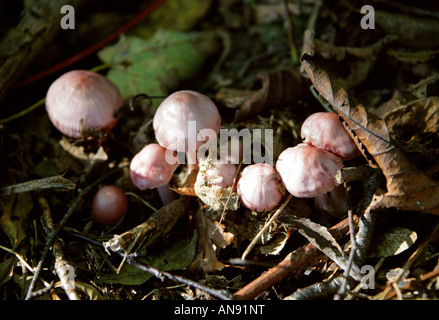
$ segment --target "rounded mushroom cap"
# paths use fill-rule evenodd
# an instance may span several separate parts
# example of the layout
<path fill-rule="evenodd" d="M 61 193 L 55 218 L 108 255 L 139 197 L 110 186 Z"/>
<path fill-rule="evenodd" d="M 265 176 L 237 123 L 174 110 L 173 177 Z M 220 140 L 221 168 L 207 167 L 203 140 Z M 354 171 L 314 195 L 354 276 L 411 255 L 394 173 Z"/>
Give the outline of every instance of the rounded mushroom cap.
<path fill-rule="evenodd" d="M 303 122 L 301 129 L 301 135 L 304 140 L 304 142 L 312 145 L 317 148 L 329 151 L 345 159 L 351 159 L 361 154 L 355 143 L 346 130 L 340 122 L 336 113 L 330 112 L 319 112 L 311 115 Z"/>
<path fill-rule="evenodd" d="M 336 172 L 343 167 L 341 158 L 327 151 L 319 149 L 307 144 L 303 143 L 293 147 L 288 148 L 281 153 L 276 164 L 276 168 L 280 175 L 284 183 L 287 190 L 293 195 L 300 198 L 310 198 L 331 191 L 337 184 L 335 178 Z"/>
<path fill-rule="evenodd" d="M 160 145 L 166 148 L 180 152 L 187 152 L 191 143 L 198 150 L 205 142 L 205 135 L 201 135 L 197 140 L 197 135 L 204 129 L 210 129 L 212 134 L 217 135 L 220 129 L 221 123 L 221 118 L 217 108 L 210 98 L 198 92 L 187 90 L 182 90 L 174 93 L 167 97 L 160 105 L 156 112 L 153 122 L 156 138 Z M 205 130 L 204 133 L 210 133 Z"/>
<path fill-rule="evenodd" d="M 146 146 L 138 153 L 134 156 L 130 164 L 130 174 L 133 184 L 137 187 L 142 190 L 149 188 L 152 189 L 169 183 L 175 170 L 179 164 L 169 162 L 170 157 L 166 157 L 166 153 L 171 151 L 157 144 L 153 143 Z"/>
<path fill-rule="evenodd" d="M 92 204 L 92 213 L 95 220 L 103 224 L 110 225 L 115 223 L 122 219 L 126 213 L 128 208 L 128 200 L 125 194 L 119 187 L 112 185 L 107 185 L 98 190 L 93 199 Z"/>
<path fill-rule="evenodd" d="M 284 189 L 281 181 L 275 169 L 272 165 L 265 163 L 259 163 L 257 164 L 249 165 L 243 170 L 240 178 L 237 184 L 237 193 L 239 194 L 241 203 L 248 208 L 260 212 L 272 210 L 274 208 L 279 204 L 284 194 Z"/>
<path fill-rule="evenodd" d="M 54 126 L 65 135 L 75 138 L 81 138 L 80 130 L 80 121 L 83 120 L 83 126 L 87 129 L 94 129 L 111 130 L 116 124 L 118 119 L 114 117 L 115 114 L 124 103 L 118 88 L 107 78 L 99 74 L 85 70 L 75 70 L 66 73 L 53 82 L 49 88 L 46 97 L 46 109 L 50 119 Z"/>
<path fill-rule="evenodd" d="M 235 164 L 229 163 L 222 164 L 217 162 L 213 166 L 206 170 L 205 178 L 207 179 L 210 184 L 217 185 L 224 188 L 227 188 L 233 185 L 233 181 L 237 170 L 237 166 Z"/>

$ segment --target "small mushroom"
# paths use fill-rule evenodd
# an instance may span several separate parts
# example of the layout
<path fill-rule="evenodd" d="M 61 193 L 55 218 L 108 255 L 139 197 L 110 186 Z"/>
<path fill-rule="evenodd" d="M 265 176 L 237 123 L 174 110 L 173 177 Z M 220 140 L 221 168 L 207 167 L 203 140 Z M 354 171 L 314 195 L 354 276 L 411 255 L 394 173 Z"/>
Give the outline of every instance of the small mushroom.
<path fill-rule="evenodd" d="M 288 148 L 281 153 L 276 163 L 276 167 L 288 192 L 297 197 L 302 198 L 311 198 L 316 196 L 333 190 L 337 183 L 335 177 L 337 171 L 341 169 L 343 165 L 341 158 L 329 152 L 304 143 L 301 143 L 294 147 Z"/>
<path fill-rule="evenodd" d="M 157 141 L 161 146 L 173 151 L 182 152 L 186 152 L 187 162 L 189 170 L 198 169 L 197 160 L 197 150 L 206 142 L 213 142 L 216 138 L 221 126 L 221 118 L 217 108 L 210 98 L 198 92 L 187 90 L 182 90 L 174 93 L 169 96 L 161 103 L 154 116 L 153 125 Z"/>
<path fill-rule="evenodd" d="M 128 207 L 128 200 L 123 190 L 116 186 L 112 185 L 108 185 L 99 189 L 95 195 L 92 201 L 92 213 L 95 220 L 100 223 L 107 225 L 112 225 L 120 221 L 125 215 L 127 211 Z"/>
<path fill-rule="evenodd" d="M 237 184 L 237 192 L 239 195 L 241 203 L 246 207 L 257 212 L 269 211 L 276 207 L 280 202 L 285 192 L 280 178 L 276 170 L 272 165 L 265 163 L 260 163 L 247 166 L 242 172 Z"/>
<path fill-rule="evenodd" d="M 354 158 L 360 155 L 360 152 L 351 137 L 338 119 L 338 114 L 331 112 L 320 112 L 310 115 L 303 123 L 301 129 L 301 137 L 305 140 L 302 142 L 310 144 L 317 148 L 331 152 L 336 155 L 347 160 Z"/>
<path fill-rule="evenodd" d="M 179 166 L 178 162 L 171 163 L 165 154 L 170 151 L 156 143 L 152 143 L 147 145 L 138 153 L 132 158 L 130 165 L 130 176 L 134 185 L 141 190 L 157 188 L 158 191 L 163 204 L 167 204 L 171 202 L 175 199 L 175 194 L 169 188 L 169 183 L 175 170 Z"/>
<path fill-rule="evenodd" d="M 222 164 L 217 162 L 213 166 L 206 170 L 204 177 L 207 181 L 208 184 L 212 185 L 216 185 L 225 188 L 227 188 L 233 185 L 233 181 L 237 170 L 237 165 L 230 163 L 226 163 Z"/>
<path fill-rule="evenodd" d="M 115 126 L 118 120 L 117 113 L 124 102 L 117 87 L 107 78 L 99 74 L 85 70 L 74 70 L 64 74 L 52 83 L 46 95 L 46 109 L 49 117 L 53 125 L 62 133 L 70 137 L 79 138 L 83 137 L 81 133 L 81 126 L 87 130 L 96 130 L 109 131 Z"/>

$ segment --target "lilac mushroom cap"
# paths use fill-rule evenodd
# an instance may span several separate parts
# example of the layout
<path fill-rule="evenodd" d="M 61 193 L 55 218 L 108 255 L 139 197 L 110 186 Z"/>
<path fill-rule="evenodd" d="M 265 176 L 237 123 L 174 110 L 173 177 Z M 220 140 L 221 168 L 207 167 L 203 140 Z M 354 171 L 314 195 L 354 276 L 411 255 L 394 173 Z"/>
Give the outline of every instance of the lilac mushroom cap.
<path fill-rule="evenodd" d="M 81 138 L 80 127 L 81 119 L 83 122 L 83 126 L 87 129 L 110 131 L 116 124 L 118 119 L 115 115 L 122 105 L 123 101 L 119 89 L 107 78 L 99 74 L 85 70 L 74 70 L 64 74 L 52 83 L 46 95 L 46 109 L 49 117 L 53 125 L 62 133 L 70 137 L 77 138 Z"/>
<path fill-rule="evenodd" d="M 196 151 L 206 142 L 212 142 L 211 140 L 216 138 L 221 126 L 221 118 L 217 108 L 210 98 L 198 92 L 187 90 L 182 90 L 174 93 L 167 97 L 160 105 L 157 110 L 153 120 L 153 125 L 158 143 L 162 146 L 171 150 L 179 152 L 187 152 L 188 164 L 192 164 L 196 165 Z"/>
<path fill-rule="evenodd" d="M 130 174 L 133 184 L 141 190 L 157 188 L 168 184 L 175 170 L 179 164 L 177 163 L 169 163 L 166 153 L 171 151 L 157 144 L 153 143 L 147 145 L 138 153 L 132 158 L 130 165 Z"/>
<path fill-rule="evenodd" d="M 304 143 L 288 148 L 281 153 L 276 163 L 276 167 L 288 192 L 297 197 L 302 198 L 311 198 L 316 196 L 333 190 L 337 183 L 335 179 L 336 174 L 343 166 L 341 158 L 329 152 Z"/>
<path fill-rule="evenodd" d="M 338 156 L 348 160 L 360 155 L 360 153 L 354 141 L 340 122 L 336 113 L 330 112 L 319 112 L 311 115 L 303 122 L 301 129 L 301 135 L 304 140 L 303 142 L 310 144 L 317 148 L 331 152 Z"/>
<path fill-rule="evenodd" d="M 206 170 L 205 178 L 212 184 L 225 188 L 231 187 L 233 185 L 233 181 L 237 170 L 237 165 L 230 163 L 223 164 L 216 162 L 213 166 Z"/>
<path fill-rule="evenodd" d="M 272 165 L 265 163 L 259 163 L 257 164 L 249 165 L 243 170 L 237 184 L 237 192 L 239 195 L 241 203 L 248 208 L 260 212 L 272 210 L 274 208 L 279 204 L 284 194 L 284 188 L 277 172 Z"/>
<path fill-rule="evenodd" d="M 92 213 L 95 220 L 100 223 L 107 225 L 111 225 L 116 223 L 120 221 L 125 215 L 127 211 L 128 207 L 128 200 L 123 190 L 116 186 L 112 185 L 108 185 L 99 189 L 95 195 L 92 201 Z"/>

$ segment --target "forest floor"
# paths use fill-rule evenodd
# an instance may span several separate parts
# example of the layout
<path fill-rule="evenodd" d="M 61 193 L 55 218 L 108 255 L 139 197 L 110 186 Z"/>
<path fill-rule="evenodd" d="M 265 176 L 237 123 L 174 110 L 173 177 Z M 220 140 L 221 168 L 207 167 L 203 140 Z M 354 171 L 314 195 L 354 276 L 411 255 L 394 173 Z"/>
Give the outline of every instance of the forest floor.
<path fill-rule="evenodd" d="M 71 1 L 75 18 L 52 8 L 49 1 L 16 1 L 15 7 L 0 7 L 0 75 L 8 74 L 0 82 L 0 296 L 2 300 L 41 299 L 170 300 L 255 299 L 259 300 L 310 299 L 381 300 L 416 299 L 438 299 L 439 285 L 439 69 L 439 5 L 433 1 L 331 1 L 233 0 L 99 1 Z M 170 184 L 179 200 L 164 207 L 155 189 L 141 191 L 132 184 L 129 173 L 130 160 L 144 145 L 156 141 L 151 121 L 160 102 L 174 91 L 188 89 L 210 96 L 220 111 L 222 128 L 242 130 L 273 130 L 273 164 L 282 151 L 301 142 L 300 131 L 303 121 L 314 112 L 336 112 L 363 154 L 343 164 L 357 176 L 343 177 L 349 200 L 349 208 L 337 214 L 320 210 L 312 198 L 302 199 L 286 195 L 277 208 L 259 214 L 241 206 L 215 210 L 194 192 L 194 175 L 186 175 L 185 166 L 179 168 Z M 115 82 L 127 104 L 110 134 L 79 139 L 66 138 L 51 124 L 43 103 L 50 84 L 65 72 L 76 69 L 94 70 Z M 95 192 L 104 185 L 118 185 L 128 197 L 128 212 L 120 223 L 108 227 L 93 220 L 90 207 Z M 152 98 L 135 102 L 132 110 L 126 106 L 139 93 Z M 57 30 L 51 37 L 42 36 L 49 29 Z M 206 190 L 224 207 L 224 200 Z M 31 28 L 19 27 L 32 19 Z M 116 249 L 110 245 L 115 241 L 121 246 Z"/>

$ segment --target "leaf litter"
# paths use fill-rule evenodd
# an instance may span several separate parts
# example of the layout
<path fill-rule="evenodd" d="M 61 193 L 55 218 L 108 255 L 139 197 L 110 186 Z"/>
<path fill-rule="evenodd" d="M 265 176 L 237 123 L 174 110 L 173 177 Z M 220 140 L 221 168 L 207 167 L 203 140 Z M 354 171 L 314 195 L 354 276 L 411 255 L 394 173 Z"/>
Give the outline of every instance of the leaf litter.
<path fill-rule="evenodd" d="M 359 10 L 354 4 L 340 3 L 330 7 L 317 1 L 288 1 L 288 7 L 264 1 L 249 2 L 236 0 L 217 3 L 209 1 L 197 8 L 188 1 L 179 2 L 168 0 L 171 10 L 158 9 L 153 17 L 99 52 L 94 63 L 102 62 L 105 73 L 119 88 L 126 101 L 141 93 L 153 98 L 151 103 L 142 103 L 133 110 L 123 109 L 118 125 L 109 136 L 91 136 L 81 141 L 72 141 L 55 132 L 42 110 L 33 111 L 34 117 L 21 117 L 0 127 L 3 166 L 0 173 L 0 283 L 3 299 L 215 299 L 311 299 L 315 298 L 372 299 L 436 299 L 437 295 L 439 188 L 437 86 L 437 5 L 429 3 L 429 9 L 393 3 L 376 4 L 376 30 L 361 30 Z M 170 187 L 180 198 L 167 206 L 162 205 L 155 190 L 139 191 L 129 181 L 128 162 L 141 145 L 154 141 L 150 123 L 156 106 L 172 91 L 187 88 L 200 88 L 214 99 L 221 112 L 223 126 L 229 128 L 273 128 L 277 156 L 281 150 L 300 143 L 300 125 L 309 114 L 326 110 L 335 111 L 364 156 L 345 162 L 345 171 L 355 177 L 343 180 L 349 195 L 350 215 L 335 216 L 321 211 L 308 199 L 288 198 L 279 212 L 256 213 L 242 207 L 233 188 L 214 190 L 207 185 L 196 185 L 196 174 L 187 175 L 183 167 L 177 171 Z M 107 227 L 95 223 L 90 216 L 90 203 L 95 190 L 105 184 L 117 184 L 130 196 L 129 213 L 118 225 Z M 375 287 L 362 287 L 364 265 L 375 267 Z M 74 267 L 76 284 L 74 288 L 65 281 L 65 269 Z M 44 95 L 48 85 L 41 84 L 42 92 L 29 94 L 35 103 Z M 299 63 L 291 57 L 291 45 L 303 52 Z M 189 8 L 185 17 L 174 6 Z M 57 273 L 41 272 L 43 266 Z M 35 204 L 47 199 L 47 207 Z M 13 92 L 10 99 L 18 101 L 17 94 Z M 55 264 L 45 255 L 57 257 Z M 46 225 L 52 216 L 52 229 Z"/>

